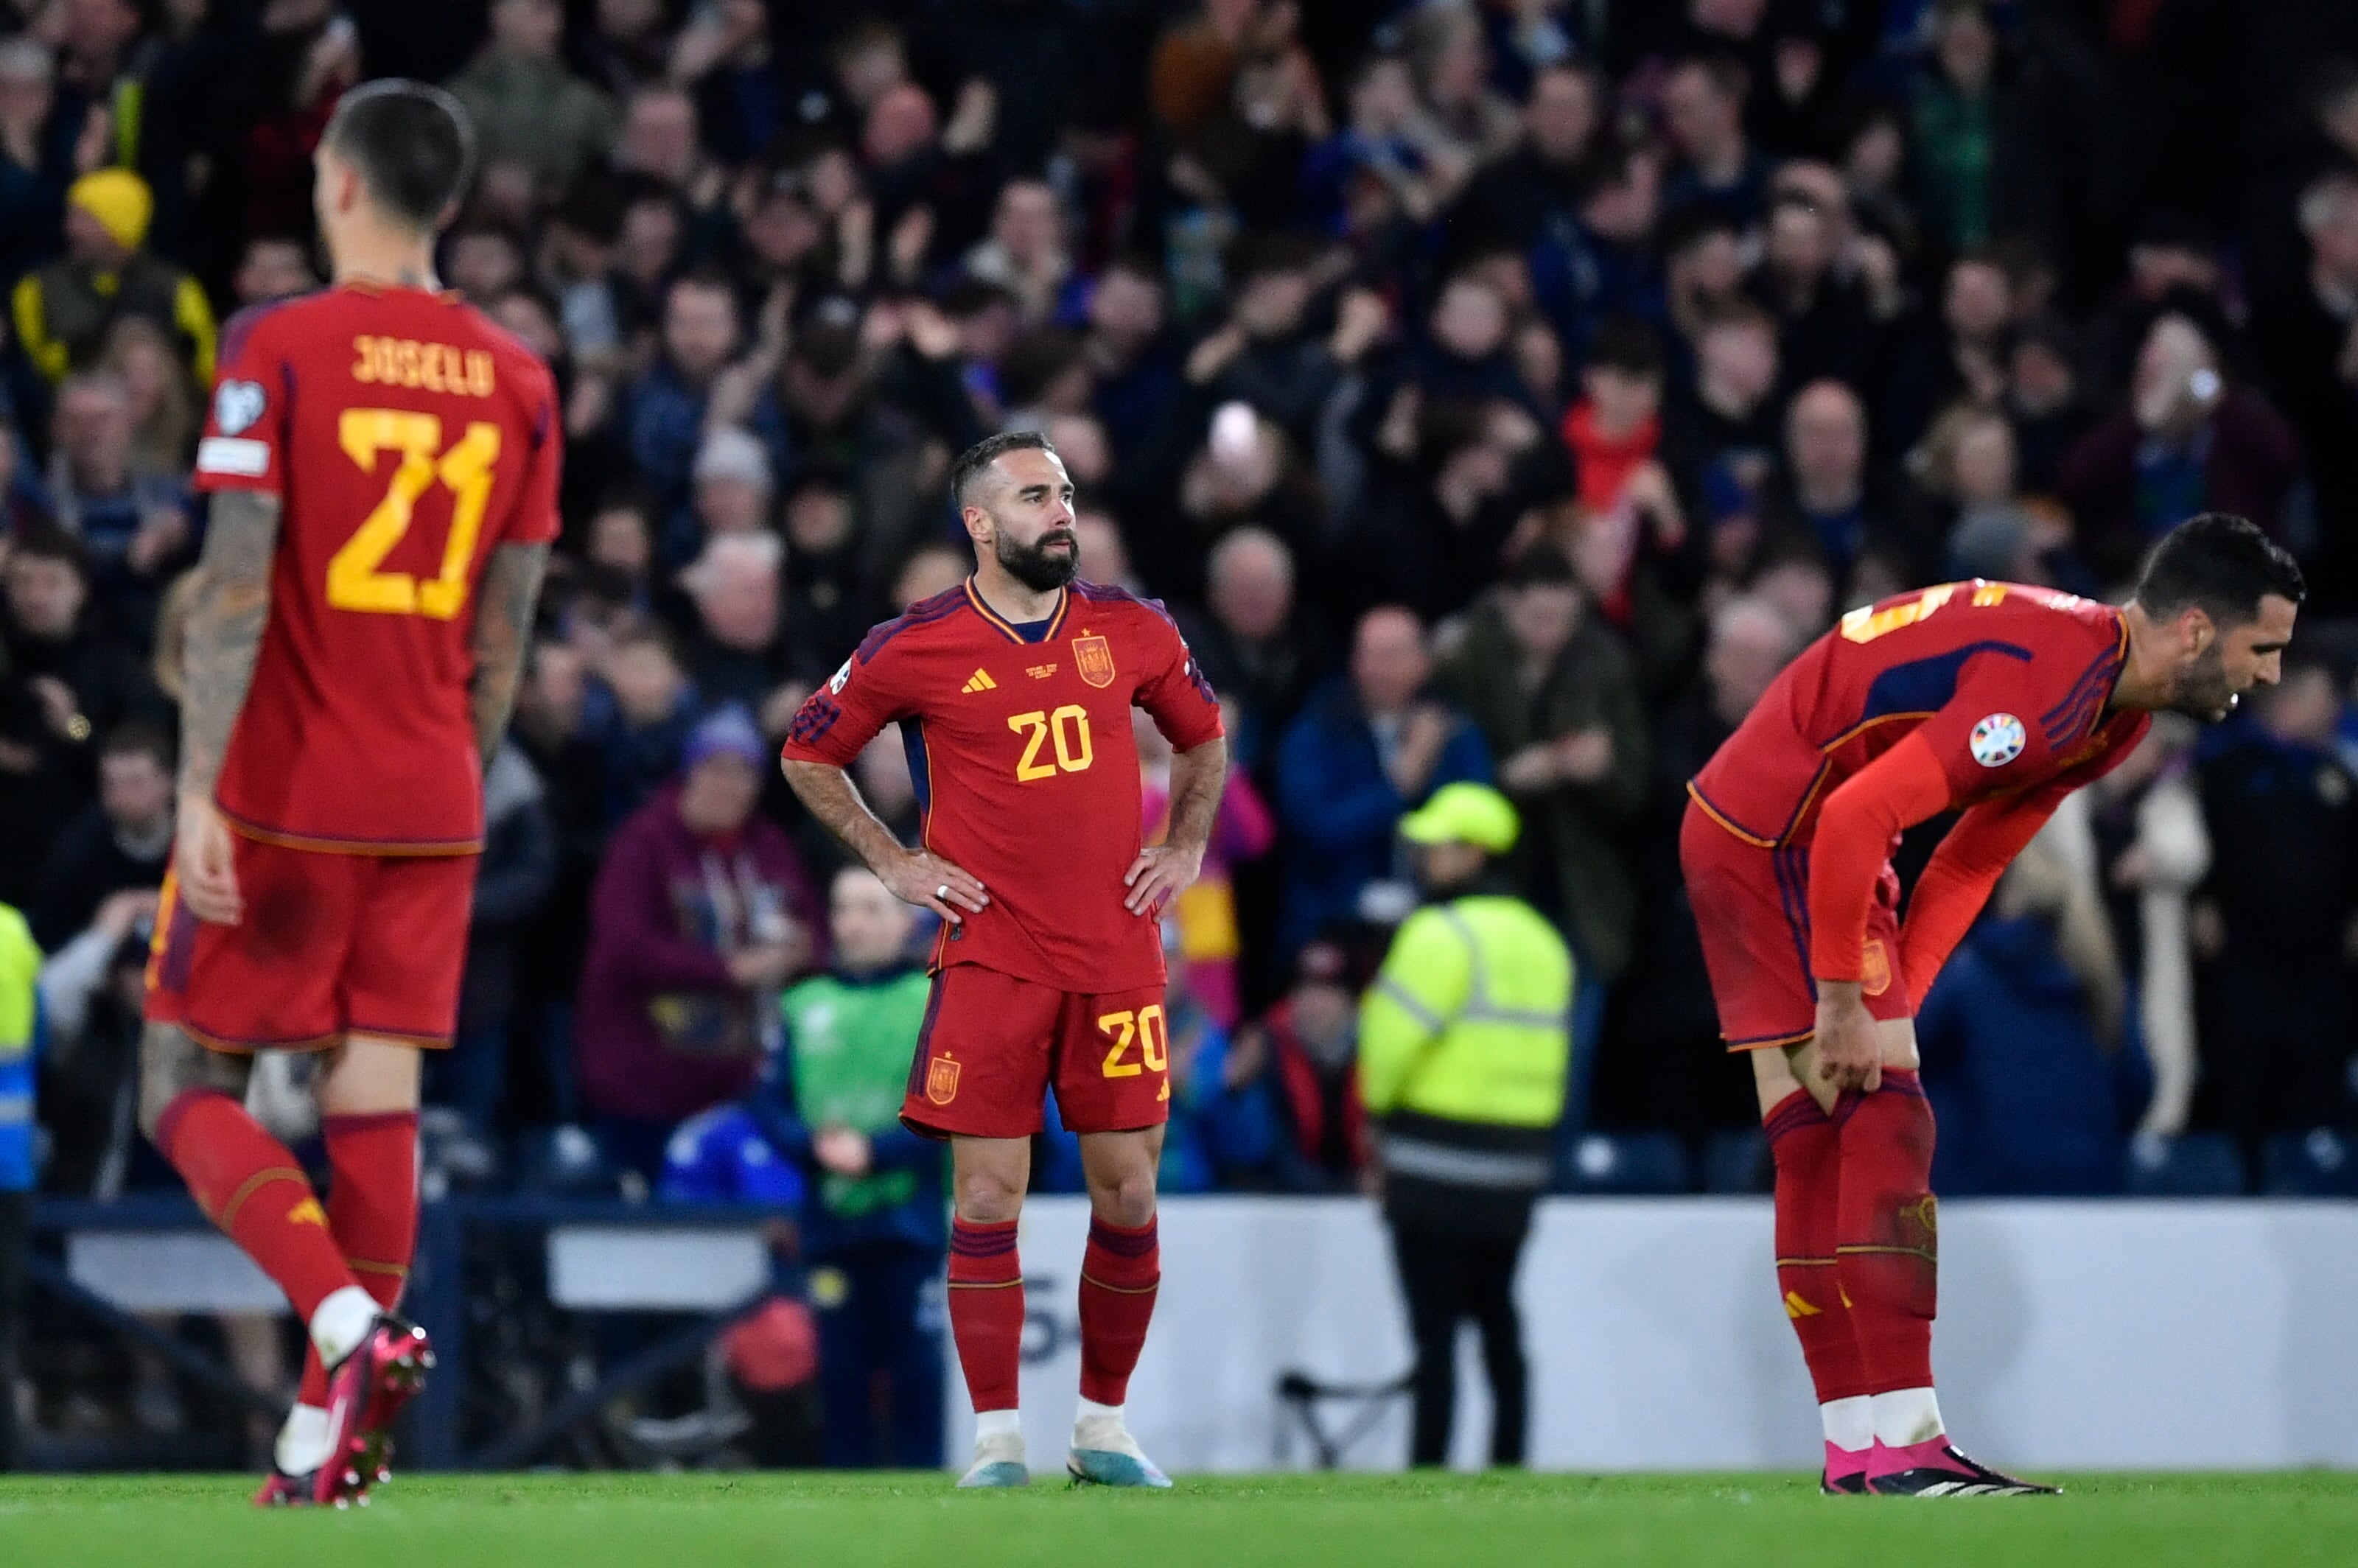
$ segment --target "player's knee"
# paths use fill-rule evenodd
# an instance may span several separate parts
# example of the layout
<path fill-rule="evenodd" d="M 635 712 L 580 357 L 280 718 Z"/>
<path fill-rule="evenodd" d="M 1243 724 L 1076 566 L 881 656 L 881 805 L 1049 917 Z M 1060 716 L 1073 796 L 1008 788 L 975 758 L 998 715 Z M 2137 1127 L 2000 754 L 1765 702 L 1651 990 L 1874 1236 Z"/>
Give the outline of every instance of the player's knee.
<path fill-rule="evenodd" d="M 997 1169 L 972 1169 L 957 1171 L 955 1180 L 955 1207 L 957 1217 L 973 1224 L 1004 1224 L 1019 1218 L 1023 1194 L 1022 1181 Z"/>
<path fill-rule="evenodd" d="M 1090 1172 L 1088 1183 L 1094 1213 L 1113 1225 L 1132 1228 L 1143 1226 L 1154 1217 L 1156 1200 L 1155 1173 L 1152 1163 L 1127 1163 L 1116 1170 Z"/>
<path fill-rule="evenodd" d="M 190 1090 L 211 1090 L 243 1098 L 249 1064 L 244 1058 L 226 1056 L 205 1049 L 178 1027 L 165 1023 L 149 1024 L 142 1042 L 137 1117 L 143 1133 L 160 1148 L 165 1115 L 175 1101 Z"/>

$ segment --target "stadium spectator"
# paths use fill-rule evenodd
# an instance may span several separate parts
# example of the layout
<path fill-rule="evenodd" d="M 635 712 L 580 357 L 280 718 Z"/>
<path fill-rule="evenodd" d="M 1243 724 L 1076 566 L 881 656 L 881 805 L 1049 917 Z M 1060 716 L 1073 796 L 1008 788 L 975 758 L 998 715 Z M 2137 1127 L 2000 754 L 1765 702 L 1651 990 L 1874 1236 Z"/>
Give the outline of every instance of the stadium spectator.
<path fill-rule="evenodd" d="M 676 653 L 660 631 L 642 626 L 626 629 L 595 666 L 600 678 L 586 689 L 579 732 L 601 755 L 604 827 L 613 827 L 676 773 L 683 745 L 701 708 L 699 694 L 684 675 Z"/>
<path fill-rule="evenodd" d="M 1290 957 L 1327 921 L 1357 916 L 1371 886 L 1390 877 L 1399 817 L 1444 784 L 1488 779 L 1492 762 L 1479 730 L 1465 714 L 1428 692 L 1433 665 L 1422 626 L 1412 613 L 1397 606 L 1368 611 L 1355 633 L 1349 675 L 1333 678 L 1313 695 L 1283 737 L 1272 762 L 1279 817 L 1285 841 L 1284 890 L 1277 930 L 1280 950 Z"/>
<path fill-rule="evenodd" d="M 2192 319 L 2165 313 L 2145 333 L 2126 405 L 2090 430 L 2065 460 L 2061 492 L 2076 514 L 2078 554 L 2108 583 L 2125 579 L 2147 544 L 2174 523 L 2204 509 L 2232 510 L 2272 528 L 2278 526 L 2296 472 L 2299 450 L 2292 429 L 2256 390 L 2229 382 L 2215 344 Z"/>
<path fill-rule="evenodd" d="M 189 558 L 192 536 L 183 469 L 176 459 L 169 467 L 147 467 L 135 461 L 136 431 L 131 390 L 121 379 L 103 371 L 72 375 L 58 390 L 53 424 L 53 457 L 47 481 L 56 524 L 80 540 L 92 567 L 92 590 L 118 618 L 117 633 L 139 647 L 152 621 L 164 581 Z"/>
<path fill-rule="evenodd" d="M 21 1341 L 27 1301 L 26 1260 L 29 1241 L 30 1195 L 35 1179 L 35 1062 L 38 1020 L 37 982 L 42 957 L 18 913 L 0 904 L 0 1104 L 7 1113 L 0 1118 L 0 1473 L 15 1469 L 19 1460 L 18 1411 L 24 1404 Z"/>
<path fill-rule="evenodd" d="M 489 1137 L 497 1128 L 506 1087 L 517 1001 L 518 948 L 529 925 L 538 920 L 558 875 L 558 844 L 542 781 L 522 743 L 512 736 L 494 754 L 484 773 L 484 845 L 471 897 L 466 967 L 462 974 L 458 1023 L 450 1049 L 427 1059 L 425 1100 L 459 1110 L 476 1137 Z"/>
<path fill-rule="evenodd" d="M 665 297 L 661 357 L 621 395 L 620 423 L 639 479 L 665 511 L 666 557 L 676 563 L 693 554 L 693 535 L 684 533 L 694 463 L 705 441 L 707 407 L 717 382 L 741 348 L 740 308 L 726 278 L 695 274 L 671 285 Z M 764 438 L 774 474 L 783 459 L 784 432 L 773 406 L 763 395 L 750 411 L 751 429 Z"/>
<path fill-rule="evenodd" d="M 1899 500 L 1868 466 L 1868 416 L 1857 395 L 1841 381 L 1821 380 L 1804 386 L 1791 400 L 1786 416 L 1781 462 L 1764 491 L 1760 524 L 1765 537 L 1781 543 L 1797 540 L 1821 552 L 1836 577 L 1847 579 L 1853 563 L 1871 546 L 1904 564 L 1913 580 L 1930 568 L 1925 550 L 1906 534 Z"/>
<path fill-rule="evenodd" d="M 939 1325 L 928 1321 L 923 1302 L 946 1252 L 945 1144 L 908 1131 L 897 1119 L 911 1061 L 926 1012 L 931 982 L 912 958 L 915 918 L 871 871 L 852 866 L 834 877 L 827 913 L 833 967 L 788 989 L 780 1004 L 784 1029 L 746 1104 L 755 1124 L 779 1152 L 806 1170 L 813 1199 L 805 1210 L 803 1242 L 818 1322 L 825 1463 L 833 1467 L 934 1468 L 942 1463 L 943 1360 Z M 878 1423 L 878 1377 L 888 1385 L 889 1421 Z"/>
<path fill-rule="evenodd" d="M 130 1188 L 167 1175 L 137 1136 L 135 1115 L 138 1047 L 145 1022 L 146 967 L 159 901 L 156 885 L 114 892 L 98 906 L 86 925 L 53 944 L 40 968 L 39 992 L 44 1036 L 41 1121 L 52 1135 L 51 1155 L 40 1173 L 42 1190 L 68 1196 L 112 1199 Z"/>
<path fill-rule="evenodd" d="M 127 891 L 153 894 L 161 887 L 175 829 L 175 789 L 171 738 L 153 720 L 131 719 L 107 734 L 98 747 L 98 799 L 61 829 L 42 867 L 38 893 L 28 907 L 32 934 L 46 951 L 54 952 L 78 933 L 109 898 Z"/>
<path fill-rule="evenodd" d="M 737 704 L 754 713 L 768 734 L 782 735 L 803 692 L 787 688 L 791 669 L 780 578 L 784 549 L 774 534 L 758 533 L 718 536 L 708 542 L 694 565 L 681 576 L 681 583 L 694 607 L 695 620 L 683 643 L 683 665 L 701 704 Z"/>
<path fill-rule="evenodd" d="M 69 189 L 64 223 L 65 255 L 37 267 L 16 283 L 12 298 L 14 329 L 25 355 L 51 385 L 96 361 L 112 323 L 126 314 L 146 318 L 169 333 L 198 381 L 211 383 L 216 345 L 213 310 L 199 281 L 144 247 L 154 205 L 148 186 L 125 168 L 103 168 L 83 175 Z"/>
<path fill-rule="evenodd" d="M 2319 179 L 2300 197 L 2298 218 L 2309 252 L 2301 287 L 2257 297 L 2254 303 L 2254 347 L 2274 397 L 2299 436 L 2320 519 L 2345 518 L 2358 513 L 2358 446 L 2348 439 L 2353 412 L 2358 409 L 2358 176 L 2342 171 Z M 2341 614 L 2358 607 L 2358 553 L 2346 527 L 2322 528 L 2316 563 L 2309 575 L 2320 609 Z"/>
<path fill-rule="evenodd" d="M 2254 722 L 2198 767 L 2206 828 L 2214 851 L 2193 918 L 2197 951 L 2204 959 L 2201 1061 L 2193 1123 L 2232 1131 L 2252 1152 L 2268 1135 L 2334 1124 L 2347 1117 L 2352 1040 L 2351 959 L 2358 900 L 2358 781 L 2333 753 L 2338 696 L 2329 669 L 2307 660 L 2287 668 L 2281 685 L 2260 694 Z"/>
<path fill-rule="evenodd" d="M 1550 1179 L 1550 1139 L 1564 1106 L 1574 969 L 1562 938 L 1530 905 L 1502 891 L 1496 864 L 1519 838 L 1518 814 L 1503 795 L 1483 784 L 1449 784 L 1401 823 L 1426 904 L 1401 925 L 1359 1012 L 1359 1091 L 1376 1122 L 1384 1206 L 1416 1350 L 1412 1465 L 1444 1465 L 1453 1427 L 1458 1325 L 1470 1316 L 1479 1327 L 1493 1402 L 1488 1463 L 1520 1465 L 1527 1444 L 1528 1376 L 1512 1287 L 1534 1202 Z"/>
<path fill-rule="evenodd" d="M 0 676 L 0 723 L 6 726 L 0 749 L 0 901 L 29 902 L 45 856 L 66 823 L 97 795 L 93 741 L 131 718 L 157 716 L 160 702 L 144 669 L 91 601 L 85 557 L 77 541 L 51 529 L 16 537 L 5 563 L 5 646 L 8 666 Z"/>
<path fill-rule="evenodd" d="M 1717 56 L 1684 59 L 1672 68 L 1661 89 L 1662 108 L 1670 139 L 1680 157 L 1663 189 L 1664 208 L 1704 207 L 1741 228 L 1750 228 L 1764 216 L 1769 168 L 1766 158 L 1747 142 L 1743 118 L 1747 85 L 1743 66 L 1730 57 Z"/>
<path fill-rule="evenodd" d="M 1917 1024 L 1924 1085 L 1941 1127 L 1932 1179 L 1943 1195 L 2097 1195 L 2121 1190 L 2127 1130 L 2143 1108 L 2148 1086 L 2143 1056 L 2123 1039 L 2123 979 L 2096 884 L 2078 871 L 2059 839 L 2068 829 L 2060 813 L 2003 875 L 1984 914 L 1952 956 L 1920 1008 Z"/>
<path fill-rule="evenodd" d="M 622 824 L 611 842 L 592 893 L 590 945 L 577 1008 L 576 1036 L 582 1101 L 615 1163 L 652 1177 L 672 1130 L 684 1118 L 741 1095 L 751 1084 L 775 1033 L 774 1001 L 780 987 L 824 957 L 825 941 L 816 900 L 796 854 L 779 828 L 752 815 L 762 780 L 773 757 L 749 713 L 727 707 L 700 722 L 687 738 L 678 779 Z"/>
<path fill-rule="evenodd" d="M 1521 138 L 1512 151 L 1483 166 L 1469 180 L 1450 217 L 1452 240 L 1466 250 L 1498 242 L 1523 251 L 1539 240 L 1545 230 L 1574 222 L 1592 185 L 1589 163 L 1601 120 L 1597 81 L 1589 72 L 1571 63 L 1556 63 L 1535 73 L 1522 112 Z"/>
<path fill-rule="evenodd" d="M 1293 557 L 1282 540 L 1267 530 L 1249 524 L 1225 534 L 1207 557 L 1205 614 L 1181 607 L 1174 611 L 1202 669 L 1236 715 L 1229 730 L 1236 759 L 1243 769 L 1258 769 L 1329 658 L 1317 610 L 1298 597 Z"/>
<path fill-rule="evenodd" d="M 57 248 L 63 228 L 66 195 L 90 122 L 72 112 L 80 105 L 75 98 L 59 99 L 52 52 L 34 38 L 20 36 L 0 41 L 0 278 L 10 285 Z"/>
<path fill-rule="evenodd" d="M 1258 1021 L 1238 1034 L 1238 1049 L 1242 1055 L 1260 1057 L 1273 1086 L 1289 1145 L 1281 1167 L 1280 1184 L 1295 1191 L 1343 1193 L 1359 1191 L 1372 1162 L 1372 1147 L 1365 1106 L 1359 1094 L 1357 1062 L 1358 990 L 1347 945 L 1323 935 L 1305 944 L 1296 957 L 1291 989 Z"/>
<path fill-rule="evenodd" d="M 1461 642 L 1439 665 L 1437 687 L 1473 718 L 1497 763 L 1497 781 L 1531 827 L 1514 869 L 1516 885 L 1567 930 L 1583 960 L 1584 984 L 1608 984 L 1628 965 L 1637 895 L 1622 836 L 1643 803 L 1650 746 L 1633 660 L 1617 634 L 1595 614 L 1568 562 L 1549 546 L 1531 546 L 1509 563 L 1495 596 L 1470 614 Z"/>
<path fill-rule="evenodd" d="M 555 193 L 614 144 L 617 116 L 611 99 L 568 71 L 559 52 L 565 16 L 554 0 L 496 0 L 490 9 L 490 38 L 472 62 L 447 84 L 468 112 L 477 135 L 479 154 L 487 163 L 515 161 L 526 168 L 541 190 Z"/>

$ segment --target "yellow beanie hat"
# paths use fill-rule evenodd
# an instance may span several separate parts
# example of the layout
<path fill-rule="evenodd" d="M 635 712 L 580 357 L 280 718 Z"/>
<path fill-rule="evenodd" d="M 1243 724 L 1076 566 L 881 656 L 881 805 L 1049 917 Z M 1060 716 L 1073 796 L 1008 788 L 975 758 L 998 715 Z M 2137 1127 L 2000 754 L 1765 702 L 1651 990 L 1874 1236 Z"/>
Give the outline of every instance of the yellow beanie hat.
<path fill-rule="evenodd" d="M 136 250 L 144 239 L 152 216 L 153 201 L 149 187 L 139 176 L 125 168 L 107 168 L 83 175 L 68 190 L 70 203 L 90 213 L 125 250 Z"/>

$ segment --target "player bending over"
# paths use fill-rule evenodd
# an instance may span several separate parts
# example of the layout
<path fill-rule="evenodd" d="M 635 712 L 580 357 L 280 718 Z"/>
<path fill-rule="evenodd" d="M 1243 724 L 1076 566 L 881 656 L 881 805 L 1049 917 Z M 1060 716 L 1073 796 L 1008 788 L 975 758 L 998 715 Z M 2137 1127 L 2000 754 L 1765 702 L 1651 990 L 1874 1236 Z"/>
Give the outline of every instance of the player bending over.
<path fill-rule="evenodd" d="M 951 1140 L 955 1193 L 948 1314 L 979 1424 L 975 1459 L 960 1486 L 1012 1487 L 1029 1479 L 1017 1410 L 1023 1298 L 1016 1226 L 1048 1089 L 1078 1140 L 1094 1216 L 1079 1281 L 1081 1395 L 1067 1467 L 1077 1479 L 1123 1486 L 1169 1486 L 1126 1431 L 1122 1407 L 1159 1287 L 1154 1184 L 1171 1090 L 1159 914 L 1196 876 L 1221 791 L 1227 759 L 1218 704 L 1160 604 L 1078 579 L 1072 483 L 1052 446 L 1033 433 L 990 437 L 957 460 L 949 485 L 978 557 L 971 578 L 878 628 L 795 718 L 784 753 L 784 773 L 805 804 L 903 899 L 940 914 L 933 988 L 901 1118 L 914 1130 Z M 901 722 L 924 822 L 923 849 L 903 848 L 863 804 L 844 770 L 884 725 Z M 1141 805 L 1130 711 L 1142 706 L 1174 747 L 1169 832 L 1163 846 L 1141 848 Z"/>
<path fill-rule="evenodd" d="M 467 185 L 473 139 L 458 104 L 437 89 L 394 80 L 343 97 L 318 151 L 314 205 L 334 272 L 330 289 L 233 319 L 195 473 L 212 506 L 187 632 L 178 836 L 150 967 L 140 1119 L 209 1216 L 283 1288 L 309 1331 L 303 1385 L 257 1502 L 348 1503 L 387 1473 L 390 1423 L 431 1362 L 424 1334 L 394 1316 L 416 1238 L 419 1050 L 450 1044 L 482 826 L 481 771 L 505 728 L 556 514 L 560 435 L 549 373 L 530 351 L 434 283 L 432 245 Z M 332 1182 L 323 1208 L 295 1159 L 243 1107 L 252 1052 L 321 1053 L 316 1086 Z"/>
<path fill-rule="evenodd" d="M 1932 1386 L 1930 1354 L 1938 1266 L 1932 1118 L 1919 1081 L 1911 1015 L 2006 866 L 2070 793 L 2119 764 L 2163 708 L 2218 721 L 2255 683 L 2275 684 L 2304 589 L 2299 568 L 2248 521 L 2211 513 L 2188 520 L 2156 546 L 2130 604 L 2120 610 L 2045 589 L 1982 580 L 1945 584 L 1854 611 L 1789 665 L 1691 785 L 1680 853 L 1728 1048 L 1749 1053 L 1775 1165 L 1775 1248 L 1779 1288 L 1813 1379 L 1824 1423 L 1826 1491 L 1936 1496 L 2047 1491 L 1978 1465 L 1948 1442 Z M 1904 827 L 1963 807 L 1920 879 L 1903 925 L 1890 856 Z"/>

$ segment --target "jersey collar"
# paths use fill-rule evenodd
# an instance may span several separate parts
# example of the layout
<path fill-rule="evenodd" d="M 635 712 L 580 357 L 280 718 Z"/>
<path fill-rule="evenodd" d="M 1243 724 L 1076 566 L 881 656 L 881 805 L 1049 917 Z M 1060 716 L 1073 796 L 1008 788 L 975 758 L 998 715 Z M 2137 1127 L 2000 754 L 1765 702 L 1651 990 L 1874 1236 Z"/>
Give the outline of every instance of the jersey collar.
<path fill-rule="evenodd" d="M 1047 621 L 1044 629 L 1037 638 L 1028 638 L 1012 623 L 998 613 L 984 600 L 970 576 L 963 585 L 968 602 L 984 620 L 1016 643 L 1044 643 L 1053 640 L 1060 629 L 1066 615 L 1072 597 L 1069 589 L 1060 589 L 1056 608 Z"/>

